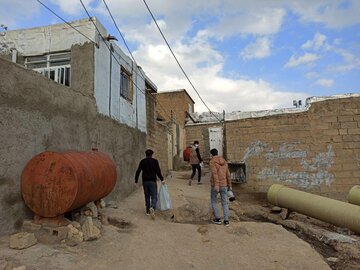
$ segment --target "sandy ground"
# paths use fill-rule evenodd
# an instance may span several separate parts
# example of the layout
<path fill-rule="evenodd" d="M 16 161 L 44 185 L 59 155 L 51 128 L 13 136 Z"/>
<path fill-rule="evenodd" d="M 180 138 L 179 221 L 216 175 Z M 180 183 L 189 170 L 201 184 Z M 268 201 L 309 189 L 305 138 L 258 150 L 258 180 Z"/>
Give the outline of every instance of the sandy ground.
<path fill-rule="evenodd" d="M 330 269 L 324 258 L 313 249 L 310 245 L 279 225 L 267 223 L 236 221 L 231 220 L 230 226 L 216 225 L 209 222 L 211 213 L 209 203 L 209 173 L 203 177 L 204 184 L 188 186 L 186 178 L 189 172 L 173 172 L 173 177 L 167 181 L 173 204 L 174 209 L 163 213 L 158 213 L 155 221 L 145 215 L 143 192 L 141 187 L 120 203 L 117 209 L 111 208 L 106 208 L 101 212 L 109 218 L 111 224 L 102 226 L 102 237 L 98 240 L 81 243 L 73 248 L 63 243 L 48 245 L 38 243 L 34 246 L 23 250 L 15 250 L 8 248 L 9 236 L 0 237 L 0 259 L 13 262 L 15 266 L 25 265 L 29 269 L 152 269 L 259 269 L 275 270 L 290 269 Z"/>

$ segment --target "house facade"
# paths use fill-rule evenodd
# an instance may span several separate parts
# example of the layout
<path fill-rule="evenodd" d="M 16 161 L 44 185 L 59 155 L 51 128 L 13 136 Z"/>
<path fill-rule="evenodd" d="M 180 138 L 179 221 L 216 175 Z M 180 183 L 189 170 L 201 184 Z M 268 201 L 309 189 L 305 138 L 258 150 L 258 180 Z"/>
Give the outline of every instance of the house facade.
<path fill-rule="evenodd" d="M 172 147 L 171 151 L 173 160 L 173 167 L 176 169 L 183 165 L 182 160 L 183 159 L 182 155 L 183 151 L 186 147 L 185 126 L 186 121 L 191 115 L 194 111 L 194 101 L 189 94 L 185 89 L 178 89 L 176 90 L 162 91 L 155 94 L 156 98 L 158 104 L 156 109 L 158 114 L 164 121 L 169 122 L 172 127 Z"/>
<path fill-rule="evenodd" d="M 134 190 L 133 178 L 139 162 L 144 156 L 148 131 L 147 124 L 145 89 L 146 74 L 124 54 L 97 20 L 92 21 L 82 20 L 71 23 L 81 34 L 65 24 L 60 24 L 23 30 L 9 31 L 0 36 L 0 117 L 0 136 L 2 140 L 0 147 L 0 202 L 0 234 L 12 232 L 20 228 L 24 218 L 32 218 L 32 214 L 25 206 L 21 196 L 21 177 L 22 171 L 29 160 L 36 155 L 44 151 L 89 151 L 94 148 L 107 154 L 116 164 L 117 180 L 113 190 L 104 200 L 117 203 Z"/>
<path fill-rule="evenodd" d="M 86 19 L 75 21 L 70 23 L 77 31 L 66 24 L 58 24 L 28 29 L 9 31 L 0 36 L 0 54 L 30 69 L 34 70 L 55 81 L 87 95 L 94 96 L 98 112 L 126 125 L 146 132 L 145 72 L 117 46 L 114 39 L 96 18 L 92 18 L 92 20 Z"/>

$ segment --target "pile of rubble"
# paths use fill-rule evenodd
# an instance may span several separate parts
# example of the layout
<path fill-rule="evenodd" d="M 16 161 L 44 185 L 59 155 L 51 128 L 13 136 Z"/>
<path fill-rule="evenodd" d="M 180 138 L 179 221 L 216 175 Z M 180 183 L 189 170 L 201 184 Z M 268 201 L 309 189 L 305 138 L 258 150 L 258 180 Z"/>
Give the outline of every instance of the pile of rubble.
<path fill-rule="evenodd" d="M 98 239 L 101 237 L 101 233 L 102 223 L 107 221 L 102 220 L 106 217 L 101 215 L 99 210 L 105 206 L 104 201 L 100 201 L 96 206 L 94 202 L 89 203 L 81 209 L 76 210 L 71 213 L 71 221 L 66 219 L 68 225 L 64 226 L 54 226 L 46 224 L 41 225 L 35 223 L 31 220 L 24 220 L 22 227 L 21 232 L 14 234 L 10 236 L 10 248 L 17 249 L 24 249 L 32 246 L 38 243 L 38 242 L 48 244 L 59 243 L 57 242 L 65 243 L 70 246 L 75 246 L 84 241 L 90 241 Z"/>

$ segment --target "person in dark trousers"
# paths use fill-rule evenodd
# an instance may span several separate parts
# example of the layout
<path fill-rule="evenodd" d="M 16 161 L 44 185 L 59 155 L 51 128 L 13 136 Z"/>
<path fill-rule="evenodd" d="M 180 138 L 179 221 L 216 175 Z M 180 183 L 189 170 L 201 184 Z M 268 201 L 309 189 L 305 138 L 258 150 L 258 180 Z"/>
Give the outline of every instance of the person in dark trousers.
<path fill-rule="evenodd" d="M 138 181 L 140 173 L 142 172 L 142 179 L 145 198 L 146 214 L 151 216 L 154 220 L 155 216 L 155 212 L 157 203 L 157 177 L 159 177 L 163 185 L 165 181 L 162 175 L 158 160 L 157 160 L 151 156 L 155 153 L 150 149 L 145 151 L 146 158 L 140 161 L 138 168 L 135 175 L 135 186 L 138 187 L 139 185 Z"/>
<path fill-rule="evenodd" d="M 192 173 L 189 180 L 189 184 L 191 187 L 191 184 L 192 180 L 196 173 L 196 169 L 198 172 L 198 184 L 201 184 L 201 167 L 202 159 L 200 155 L 199 146 L 199 141 L 194 141 L 194 143 L 195 144 L 191 145 L 190 156 L 189 162 L 192 168 Z"/>

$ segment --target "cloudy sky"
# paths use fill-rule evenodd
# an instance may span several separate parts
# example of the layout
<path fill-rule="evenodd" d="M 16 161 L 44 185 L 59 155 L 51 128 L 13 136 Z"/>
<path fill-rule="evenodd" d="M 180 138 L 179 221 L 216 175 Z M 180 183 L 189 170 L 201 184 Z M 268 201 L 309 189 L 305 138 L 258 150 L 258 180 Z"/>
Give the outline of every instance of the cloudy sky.
<path fill-rule="evenodd" d="M 195 87 L 210 108 L 215 111 L 246 111 L 293 107 L 293 99 L 304 101 L 309 96 L 324 96 L 360 92 L 360 0 L 188 0 L 146 0 L 178 59 Z M 137 62 L 157 86 L 160 92 L 175 89 L 186 89 L 196 102 L 196 110 L 202 112 L 206 109 L 176 63 L 152 20 L 143 0 L 106 0 L 106 1 Z M 6 25 L 9 30 L 33 27 L 62 22 L 39 4 L 36 0 L 0 0 L 0 24 Z M 41 0 L 63 18 L 70 21 L 88 17 L 78 0 Z M 119 34 L 114 26 L 102 0 L 83 0 L 91 15 L 97 17 L 110 33 L 118 38 L 120 47 L 127 52 Z"/>

